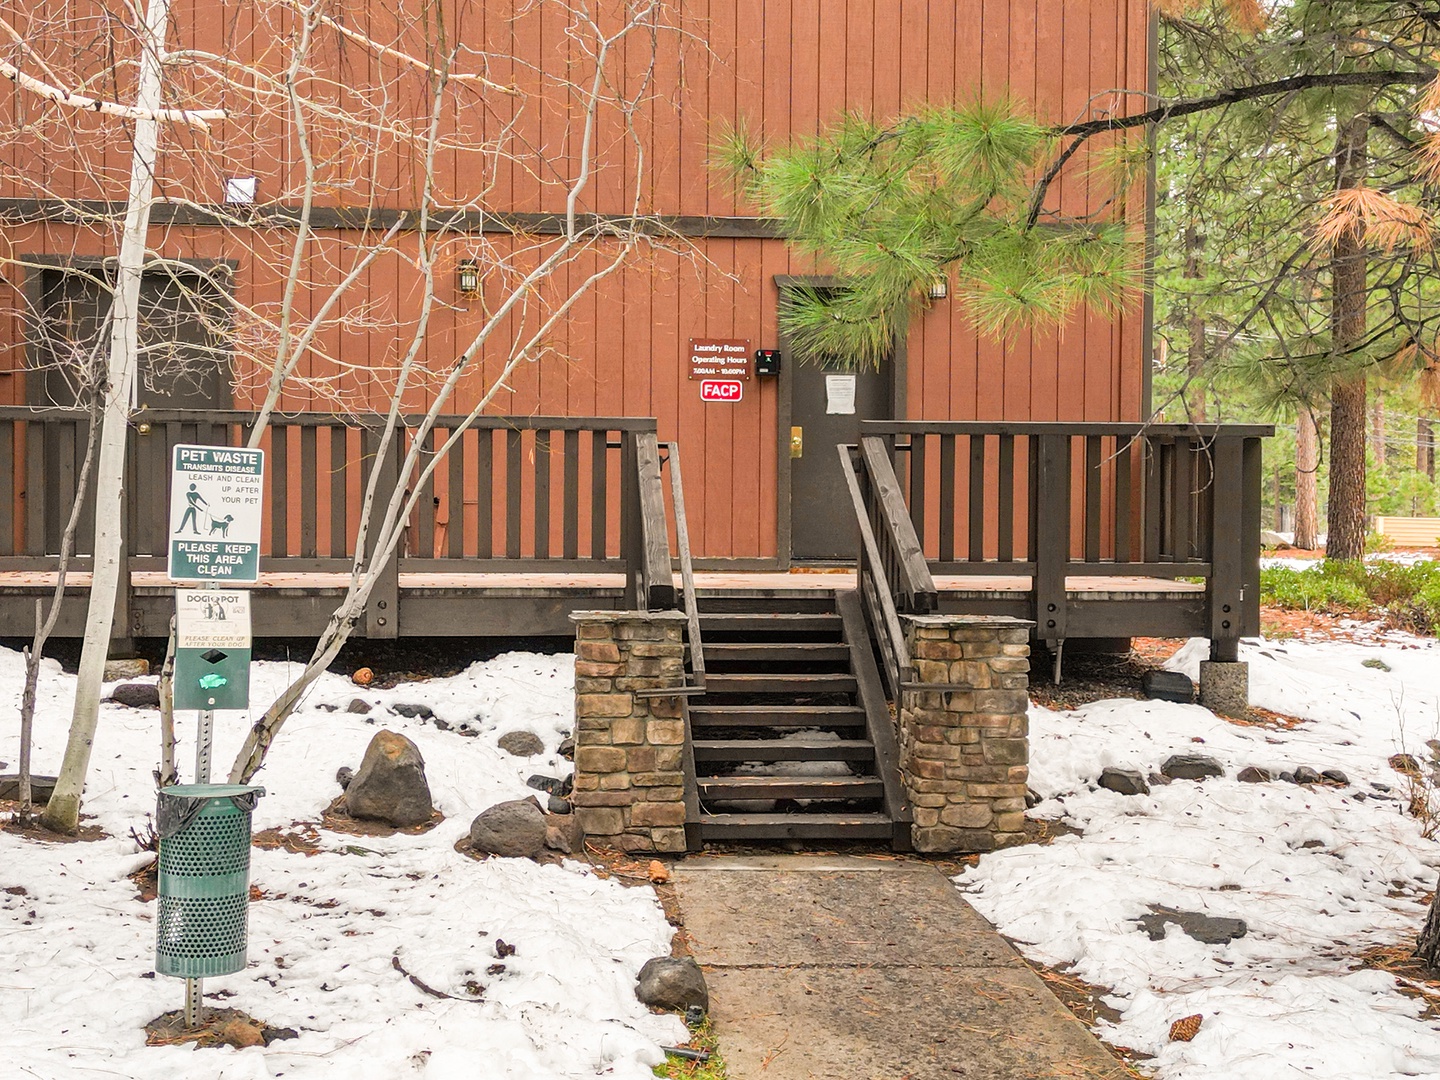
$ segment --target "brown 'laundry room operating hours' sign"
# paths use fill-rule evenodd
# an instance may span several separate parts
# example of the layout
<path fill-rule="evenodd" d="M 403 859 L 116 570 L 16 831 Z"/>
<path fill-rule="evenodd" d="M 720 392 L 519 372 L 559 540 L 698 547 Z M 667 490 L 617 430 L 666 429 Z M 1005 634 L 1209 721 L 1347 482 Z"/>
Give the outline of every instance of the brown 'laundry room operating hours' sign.
<path fill-rule="evenodd" d="M 689 342 L 690 380 L 723 378 L 749 380 L 752 374 L 752 357 L 749 339 L 718 339 L 690 338 Z"/>

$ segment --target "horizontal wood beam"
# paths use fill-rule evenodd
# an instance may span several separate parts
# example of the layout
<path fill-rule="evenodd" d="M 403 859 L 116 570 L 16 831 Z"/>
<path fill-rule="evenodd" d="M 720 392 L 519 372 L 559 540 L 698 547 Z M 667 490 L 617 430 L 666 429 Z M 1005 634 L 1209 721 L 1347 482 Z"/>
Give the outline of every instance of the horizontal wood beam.
<path fill-rule="evenodd" d="M 738 216 L 580 214 L 577 223 L 581 232 L 615 235 L 634 232 L 656 237 L 765 239 L 785 237 L 778 219 Z M 151 210 L 151 225 L 238 228 L 297 228 L 302 210 L 296 205 L 214 206 L 157 202 Z M 430 210 L 427 232 L 489 233 L 555 236 L 566 234 L 565 213 L 513 212 L 439 208 Z M 48 222 L 83 225 L 114 221 L 124 216 L 125 204 L 119 201 L 0 198 L 0 224 L 11 225 Z M 400 221 L 415 222 L 421 217 L 417 208 L 313 207 L 309 227 L 322 231 L 386 231 Z"/>

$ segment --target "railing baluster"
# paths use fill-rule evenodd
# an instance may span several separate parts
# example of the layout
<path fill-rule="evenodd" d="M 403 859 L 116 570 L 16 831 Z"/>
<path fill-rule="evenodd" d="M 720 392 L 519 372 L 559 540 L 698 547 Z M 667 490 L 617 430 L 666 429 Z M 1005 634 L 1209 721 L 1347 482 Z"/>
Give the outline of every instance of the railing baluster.
<path fill-rule="evenodd" d="M 330 443 L 330 553 L 331 558 L 344 558 L 349 554 L 347 513 L 349 473 L 348 466 L 348 430 L 345 426 L 332 424 L 327 427 Z"/>
<path fill-rule="evenodd" d="M 910 439 L 909 470 L 910 515 L 917 535 L 923 547 L 926 543 L 925 512 L 926 478 L 925 458 L 927 436 L 923 434 L 912 434 Z"/>
<path fill-rule="evenodd" d="M 415 524 L 414 543 L 411 552 L 412 557 L 429 559 L 435 557 L 434 538 L 436 506 L 433 472 L 427 479 L 420 480 L 428 463 L 433 459 L 436 446 L 437 431 L 432 426 L 423 439 L 423 450 L 416 462 L 416 468 L 409 481 L 410 485 L 420 482 L 418 497 L 415 501 L 414 520 Z"/>
<path fill-rule="evenodd" d="M 15 443 L 17 426 L 14 420 L 0 417 L 0 556 L 11 556 L 17 554 L 15 540 L 15 523 L 18 519 L 15 493 L 14 470 L 16 451 Z"/>
<path fill-rule="evenodd" d="M 984 560 L 984 525 L 987 508 L 985 496 L 986 464 L 987 451 L 985 435 L 974 434 L 969 437 L 969 512 L 968 561 L 979 562 Z"/>
<path fill-rule="evenodd" d="M 44 474 L 45 464 L 45 425 L 40 422 L 30 422 L 26 429 L 26 485 L 25 489 L 26 511 L 25 545 L 26 555 L 47 555 L 45 528 L 47 491 Z"/>
<path fill-rule="evenodd" d="M 477 557 L 481 559 L 492 559 L 494 550 L 494 509 L 495 487 L 494 452 L 495 430 L 481 427 L 478 432 L 476 456 L 477 480 Z"/>
<path fill-rule="evenodd" d="M 284 423 L 272 420 L 270 427 L 271 443 L 266 468 L 270 491 L 271 557 L 277 558 L 291 554 L 288 543 L 288 516 L 289 494 L 288 471 L 288 439 L 289 429 Z"/>
<path fill-rule="evenodd" d="M 1070 553 L 1071 502 L 1070 497 L 1071 475 L 1070 436 L 1047 433 L 1032 441 L 1032 452 L 1037 460 L 1037 479 L 1034 497 L 1036 508 L 1035 566 L 1032 602 L 1038 637 L 1044 640 L 1063 640 L 1066 636 L 1066 571 Z"/>
<path fill-rule="evenodd" d="M 1160 445 L 1156 439 L 1142 436 L 1143 469 L 1142 502 L 1143 524 L 1143 561 L 1155 563 L 1162 560 L 1163 471 L 1161 467 Z"/>
<path fill-rule="evenodd" d="M 1002 434 L 998 440 L 998 483 L 997 558 L 1001 563 L 1014 561 L 1014 435 Z"/>
<path fill-rule="evenodd" d="M 1193 497 L 1193 464 L 1190 439 L 1181 436 L 1176 438 L 1172 454 L 1172 479 L 1173 507 L 1171 531 L 1173 556 L 1175 562 L 1188 562 L 1190 558 L 1191 516 Z"/>
<path fill-rule="evenodd" d="M 591 463 L 591 559 L 602 560 L 607 559 L 608 510 L 607 505 L 608 483 L 607 469 L 609 432 L 604 430 L 592 430 L 590 439 L 592 456 Z"/>
<path fill-rule="evenodd" d="M 1132 489 L 1131 469 L 1132 453 L 1135 441 L 1124 436 L 1117 436 L 1117 447 L 1115 459 L 1115 536 L 1114 559 L 1115 563 L 1127 563 L 1133 561 L 1131 546 L 1131 511 Z"/>
<path fill-rule="evenodd" d="M 317 429 L 314 425 L 306 424 L 300 430 L 301 474 L 301 496 L 300 500 L 301 522 L 300 553 L 302 558 L 316 558 L 318 551 L 318 458 Z"/>
<path fill-rule="evenodd" d="M 538 430 L 534 433 L 533 464 L 535 557 L 542 559 L 549 558 L 550 548 L 550 485 L 552 461 L 551 452 L 551 431 Z"/>
<path fill-rule="evenodd" d="M 579 482 L 579 464 L 580 430 L 571 428 L 564 431 L 563 472 L 563 558 L 571 560 L 578 558 Z"/>
<path fill-rule="evenodd" d="M 952 562 L 955 558 L 956 492 L 956 449 L 957 435 L 944 434 L 939 437 L 940 460 L 939 515 L 939 561 Z M 973 504 L 970 511 L 973 515 Z"/>
<path fill-rule="evenodd" d="M 1085 562 L 1098 562 L 1100 558 L 1101 514 L 1103 488 L 1101 436 L 1089 436 L 1085 438 L 1086 451 L 1084 484 L 1085 496 L 1085 515 L 1084 526 Z"/>
<path fill-rule="evenodd" d="M 521 500 L 522 431 L 514 428 L 506 432 L 505 447 L 506 497 L 505 515 L 506 557 L 512 559 L 520 558 L 521 552 L 521 524 L 522 504 Z"/>
<path fill-rule="evenodd" d="M 464 557 L 465 513 L 464 467 L 465 457 L 464 448 L 470 437 L 469 432 L 463 432 L 455 441 L 447 456 L 447 556 L 458 561 Z M 446 432 L 448 438 L 454 435 L 454 428 Z M 482 431 L 481 436 L 489 433 Z"/>

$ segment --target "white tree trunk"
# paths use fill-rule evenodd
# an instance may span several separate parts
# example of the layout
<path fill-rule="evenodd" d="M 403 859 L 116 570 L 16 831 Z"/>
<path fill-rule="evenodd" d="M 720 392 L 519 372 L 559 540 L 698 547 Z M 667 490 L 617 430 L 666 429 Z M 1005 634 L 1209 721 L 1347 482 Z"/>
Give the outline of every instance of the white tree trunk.
<path fill-rule="evenodd" d="M 1297 412 L 1296 468 L 1295 488 L 1296 492 L 1294 545 L 1298 548 L 1312 550 L 1318 546 L 1318 487 L 1319 449 L 1316 415 L 1309 406 L 1301 404 Z"/>
<path fill-rule="evenodd" d="M 73 832 L 78 825 L 81 794 L 96 730 L 104 664 L 107 658 L 120 576 L 125 569 L 121 566 L 122 492 L 131 391 L 136 372 L 138 335 L 137 312 L 151 206 L 158 139 L 163 50 L 169 11 L 169 0 L 150 0 L 142 44 L 136 106 L 148 116 L 136 120 L 127 208 L 113 296 L 109 364 L 97 470 L 93 572 L 86 626 L 68 742 L 56 786 L 41 821 L 53 831 Z"/>

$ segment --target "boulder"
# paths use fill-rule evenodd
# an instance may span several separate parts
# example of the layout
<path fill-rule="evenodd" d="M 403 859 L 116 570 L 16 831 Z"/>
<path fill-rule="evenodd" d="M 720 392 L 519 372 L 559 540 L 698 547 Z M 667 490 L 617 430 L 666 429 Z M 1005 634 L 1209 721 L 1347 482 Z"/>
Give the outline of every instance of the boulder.
<path fill-rule="evenodd" d="M 1195 701 L 1195 686 L 1185 673 L 1161 670 L 1151 670 L 1144 674 L 1141 681 L 1142 691 L 1148 699 L 1190 704 Z"/>
<path fill-rule="evenodd" d="M 1294 782 L 1298 784 L 1315 784 L 1321 782 L 1321 776 L 1319 772 L 1308 766 L 1302 766 L 1294 769 Z"/>
<path fill-rule="evenodd" d="M 1107 767 L 1102 771 L 1098 782 L 1100 787 L 1126 796 L 1148 794 L 1149 787 L 1141 773 L 1137 771 Z"/>
<path fill-rule="evenodd" d="M 1263 768 L 1251 766 L 1241 770 L 1236 777 L 1238 781 L 1248 783 L 1256 783 L 1267 782 L 1273 779 L 1271 773 Z"/>
<path fill-rule="evenodd" d="M 1166 935 L 1166 924 L 1174 922 L 1184 933 L 1196 940 L 1206 944 L 1227 944 L 1246 935 L 1249 926 L 1241 919 L 1213 917 L 1203 914 L 1153 905 L 1150 914 L 1137 920 L 1140 927 L 1146 931 L 1152 940 L 1163 940 Z"/>
<path fill-rule="evenodd" d="M 427 705 L 415 703 L 406 704 L 402 703 L 390 705 L 390 711 L 396 715 L 408 718 L 416 718 L 424 720 L 433 718 L 434 714 L 433 710 Z"/>
<path fill-rule="evenodd" d="M 30 778 L 31 797 L 32 805 L 48 802 L 56 784 L 56 776 L 32 774 Z M 20 793 L 19 774 L 0 774 L 0 799 L 18 800 Z M 7 762 L 0 762 L 0 768 L 6 767 Z"/>
<path fill-rule="evenodd" d="M 107 660 L 104 665 L 102 679 L 106 682 L 110 682 L 147 676 L 150 672 L 149 660 L 141 658 L 135 659 L 115 659 Z"/>
<path fill-rule="evenodd" d="M 663 956 L 648 960 L 639 973 L 636 995 L 641 1002 L 651 1007 L 669 1010 L 685 1010 L 695 1005 L 708 1012 L 708 992 L 703 973 L 694 959 Z"/>
<path fill-rule="evenodd" d="M 346 789 L 346 804 L 351 817 L 383 821 L 396 826 L 412 826 L 428 822 L 434 811 L 422 756 L 414 743 L 403 735 L 383 729 L 376 733 L 368 746 L 360 767 Z"/>
<path fill-rule="evenodd" d="M 547 837 L 547 823 L 545 814 L 531 798 L 500 803 L 483 810 L 473 821 L 470 830 L 470 842 L 476 852 L 506 857 L 534 858 L 544 849 Z"/>
<path fill-rule="evenodd" d="M 1262 530 L 1261 535 L 1261 544 L 1263 548 L 1270 549 L 1285 549 L 1292 548 L 1293 544 L 1282 535 L 1272 530 Z"/>
<path fill-rule="evenodd" d="M 541 739 L 530 731 L 524 730 L 509 731 L 500 737 L 497 744 L 500 749 L 513 756 L 520 757 L 533 757 L 544 753 L 544 745 Z"/>
<path fill-rule="evenodd" d="M 370 713 L 372 708 L 371 704 L 359 698 L 352 698 L 346 709 L 346 713 L 364 715 Z"/>
<path fill-rule="evenodd" d="M 150 683 L 131 683 L 118 684 L 112 691 L 111 700 L 132 708 L 159 708 L 159 695 L 157 685 Z"/>
<path fill-rule="evenodd" d="M 584 849 L 584 833 L 579 816 L 574 814 L 552 814 L 545 815 L 545 830 L 544 847 L 567 855 L 582 853 Z"/>
<path fill-rule="evenodd" d="M 1219 777 L 1224 775 L 1223 768 L 1214 758 L 1205 755 L 1193 754 L 1176 754 L 1167 759 L 1162 766 L 1161 773 L 1173 779 L 1201 780 L 1208 777 Z"/>

